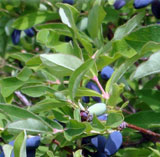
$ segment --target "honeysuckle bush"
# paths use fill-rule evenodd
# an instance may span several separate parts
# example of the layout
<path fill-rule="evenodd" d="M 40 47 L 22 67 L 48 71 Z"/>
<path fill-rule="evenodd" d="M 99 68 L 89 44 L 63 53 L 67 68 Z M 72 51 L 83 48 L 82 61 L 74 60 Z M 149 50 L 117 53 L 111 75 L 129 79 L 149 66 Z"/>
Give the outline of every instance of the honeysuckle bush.
<path fill-rule="evenodd" d="M 160 156 L 160 140 L 158 136 L 160 123 L 160 74 L 160 26 L 158 21 L 152 13 L 151 6 L 147 6 L 141 9 L 134 9 L 132 0 L 128 1 L 125 6 L 119 10 L 115 10 L 114 5 L 114 0 L 75 0 L 73 6 L 58 0 L 23 0 L 25 1 L 18 0 L 8 1 L 2 0 L 0 3 L 0 114 L 0 143 L 6 156 L 11 154 L 13 149 L 17 157 L 24 157 L 26 151 L 25 144 L 27 137 L 32 136 L 41 136 L 41 141 L 40 145 L 36 151 L 36 156 L 43 156 L 47 157 L 60 156 L 93 156 L 97 150 L 89 144 L 83 143 L 83 139 L 94 137 L 100 135 L 108 137 L 111 133 L 120 130 L 123 136 L 123 143 L 120 149 L 114 156 L 153 157 Z M 107 114 L 107 121 L 100 121 L 96 114 L 90 115 L 88 108 L 97 103 L 92 99 L 87 103 L 81 100 L 83 96 L 92 97 L 101 97 L 101 103 L 106 104 L 105 110 L 102 111 L 96 106 L 95 112 Z M 115 70 L 109 80 L 105 80 L 101 77 L 100 72 L 106 66 L 110 66 Z M 86 88 L 86 84 L 91 80 L 101 89 L 101 93 L 90 89 Z M 139 131 L 135 129 L 119 127 L 123 121 L 140 128 Z M 14 148 L 8 144 L 9 142 L 15 140 Z M 147 134 L 147 130 L 152 130 L 155 134 Z M 26 33 L 28 29 L 33 31 L 30 35 Z M 18 31 L 18 35 L 12 33 Z"/>

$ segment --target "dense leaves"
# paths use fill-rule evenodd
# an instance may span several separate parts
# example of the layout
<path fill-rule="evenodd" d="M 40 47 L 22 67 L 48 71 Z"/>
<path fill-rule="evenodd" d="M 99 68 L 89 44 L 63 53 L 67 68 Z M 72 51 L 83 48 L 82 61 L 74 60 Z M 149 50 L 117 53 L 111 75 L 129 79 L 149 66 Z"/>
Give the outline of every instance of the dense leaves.
<path fill-rule="evenodd" d="M 83 1 L 73 0 L 50 0 L 46 1 L 34 0 L 22 0 L 7 1 L 1 0 L 0 5 L 0 99 L 0 156 L 31 157 L 51 157 L 55 156 L 60 157 L 78 157 L 82 156 L 87 157 L 125 156 L 142 157 L 148 156 L 153 157 L 160 155 L 160 132 L 159 128 L 160 124 L 160 103 L 159 99 L 160 91 L 160 28 L 158 19 L 160 18 L 160 1 L 158 0 L 88 0 Z"/>

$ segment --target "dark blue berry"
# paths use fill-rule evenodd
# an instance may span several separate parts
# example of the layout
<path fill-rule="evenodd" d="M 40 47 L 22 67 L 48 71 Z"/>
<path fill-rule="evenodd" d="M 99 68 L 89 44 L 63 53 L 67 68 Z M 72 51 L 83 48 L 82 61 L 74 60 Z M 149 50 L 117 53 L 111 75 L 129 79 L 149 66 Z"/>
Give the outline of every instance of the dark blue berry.
<path fill-rule="evenodd" d="M 106 157 L 105 153 L 99 152 L 100 151 L 96 152 L 93 156 L 94 157 Z"/>
<path fill-rule="evenodd" d="M 27 149 L 36 149 L 40 144 L 40 136 L 37 136 L 29 138 L 26 140 L 26 145 Z"/>
<path fill-rule="evenodd" d="M 109 66 L 105 66 L 102 70 L 101 73 L 101 78 L 107 81 L 112 75 L 114 71 L 114 69 L 113 68 Z"/>
<path fill-rule="evenodd" d="M 73 41 L 71 37 L 66 36 L 65 39 L 66 43 L 67 42 Z"/>
<path fill-rule="evenodd" d="M 152 12 L 154 16 L 158 19 L 160 19 L 160 1 L 158 0 L 154 0 L 152 4 Z"/>
<path fill-rule="evenodd" d="M 114 8 L 117 10 L 121 9 L 126 3 L 126 1 L 124 0 L 116 0 L 114 4 Z"/>
<path fill-rule="evenodd" d="M 94 83 L 90 81 L 89 81 L 86 86 L 86 88 L 92 89 L 93 90 L 99 93 L 101 93 L 101 92 L 97 85 Z M 101 98 L 99 97 L 97 97 L 93 96 L 92 99 L 97 102 L 101 102 Z"/>
<path fill-rule="evenodd" d="M 90 101 L 88 96 L 84 96 L 83 95 L 82 100 L 84 103 L 89 103 L 89 101 Z"/>
<path fill-rule="evenodd" d="M 23 31 L 25 32 L 27 36 L 32 37 L 35 35 L 35 32 L 33 28 L 30 28 Z"/>
<path fill-rule="evenodd" d="M 134 5 L 135 9 L 138 9 L 143 8 L 152 3 L 154 0 L 134 0 Z"/>
<path fill-rule="evenodd" d="M 72 0 L 63 0 L 63 3 L 67 3 L 71 5 L 75 4 L 74 3 L 74 1 Z"/>
<path fill-rule="evenodd" d="M 14 29 L 14 31 L 13 31 L 11 36 L 13 44 L 17 45 L 19 43 L 20 39 L 21 30 L 18 30 Z"/>
<path fill-rule="evenodd" d="M 36 151 L 36 149 L 30 150 L 27 149 L 27 157 L 35 157 Z"/>
<path fill-rule="evenodd" d="M 105 154 L 110 156 L 111 155 L 115 154 L 119 149 L 122 144 L 123 140 L 122 138 L 122 134 L 118 131 L 114 131 L 116 132 L 111 133 L 108 138 L 105 144 L 105 146 L 104 150 Z"/>
<path fill-rule="evenodd" d="M 101 121 L 106 121 L 108 117 L 108 114 L 104 114 L 99 116 L 98 115 L 98 119 Z"/>
<path fill-rule="evenodd" d="M 99 135 L 91 139 L 91 143 L 98 151 L 103 152 L 104 152 L 105 145 L 107 141 L 107 138 L 104 136 Z"/>

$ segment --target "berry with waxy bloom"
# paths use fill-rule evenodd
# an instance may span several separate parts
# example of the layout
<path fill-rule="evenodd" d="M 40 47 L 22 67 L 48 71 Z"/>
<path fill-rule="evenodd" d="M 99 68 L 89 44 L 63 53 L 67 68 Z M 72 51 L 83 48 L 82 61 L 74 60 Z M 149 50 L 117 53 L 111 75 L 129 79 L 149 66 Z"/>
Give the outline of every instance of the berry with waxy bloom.
<path fill-rule="evenodd" d="M 124 0 L 116 0 L 114 4 L 114 8 L 117 10 L 121 9 L 126 3 L 126 1 Z"/>
<path fill-rule="evenodd" d="M 134 0 L 134 5 L 135 9 L 138 9 L 143 8 L 152 3 L 154 0 Z"/>
<path fill-rule="evenodd" d="M 114 69 L 113 68 L 109 66 L 105 66 L 102 70 L 101 73 L 101 78 L 107 81 L 112 75 L 114 71 Z"/>

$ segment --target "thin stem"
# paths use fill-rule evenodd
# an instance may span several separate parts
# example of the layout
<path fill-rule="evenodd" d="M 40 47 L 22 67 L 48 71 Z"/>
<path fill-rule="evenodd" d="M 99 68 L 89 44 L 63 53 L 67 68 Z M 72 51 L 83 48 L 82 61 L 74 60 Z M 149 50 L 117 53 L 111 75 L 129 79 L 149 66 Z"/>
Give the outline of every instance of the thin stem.
<path fill-rule="evenodd" d="M 126 127 L 129 128 L 136 130 L 137 130 L 142 133 L 147 134 L 151 136 L 158 137 L 160 138 L 160 134 L 154 132 L 143 128 L 139 127 L 135 125 L 124 122 Z"/>
<path fill-rule="evenodd" d="M 31 106 L 32 105 L 24 95 L 19 91 L 15 91 L 15 94 L 25 106 Z"/>
<path fill-rule="evenodd" d="M 110 95 L 109 97 L 109 93 L 105 92 L 97 77 L 98 76 L 95 76 L 91 79 L 96 82 L 96 83 L 100 89 L 102 93 L 103 98 L 108 99 L 109 99 Z"/>

